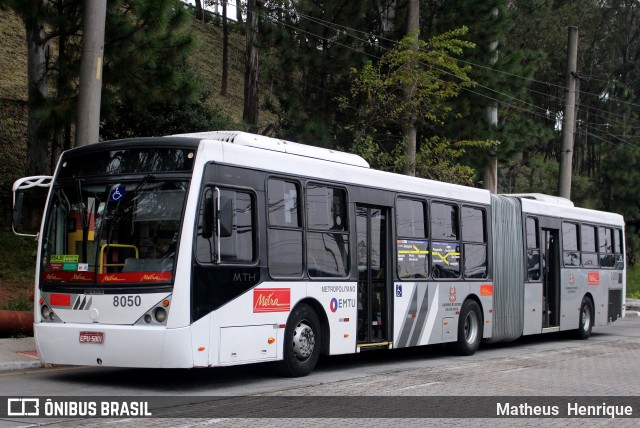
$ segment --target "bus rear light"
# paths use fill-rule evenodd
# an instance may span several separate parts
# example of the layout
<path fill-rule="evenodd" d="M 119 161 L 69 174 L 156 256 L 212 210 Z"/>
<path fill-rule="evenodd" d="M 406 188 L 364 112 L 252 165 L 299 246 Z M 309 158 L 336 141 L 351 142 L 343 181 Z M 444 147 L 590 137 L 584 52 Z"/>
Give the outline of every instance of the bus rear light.
<path fill-rule="evenodd" d="M 39 303 L 41 306 L 44 302 L 44 298 L 41 297 L 39 300 Z"/>

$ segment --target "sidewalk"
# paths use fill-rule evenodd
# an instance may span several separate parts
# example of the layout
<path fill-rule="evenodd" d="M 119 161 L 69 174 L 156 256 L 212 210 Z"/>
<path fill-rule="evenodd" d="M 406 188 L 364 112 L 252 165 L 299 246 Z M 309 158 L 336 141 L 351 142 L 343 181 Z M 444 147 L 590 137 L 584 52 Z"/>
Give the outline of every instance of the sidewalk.
<path fill-rule="evenodd" d="M 40 368 L 42 365 L 37 355 L 34 337 L 25 337 L 27 338 L 9 339 L 0 339 L 0 372 L 4 371 Z"/>

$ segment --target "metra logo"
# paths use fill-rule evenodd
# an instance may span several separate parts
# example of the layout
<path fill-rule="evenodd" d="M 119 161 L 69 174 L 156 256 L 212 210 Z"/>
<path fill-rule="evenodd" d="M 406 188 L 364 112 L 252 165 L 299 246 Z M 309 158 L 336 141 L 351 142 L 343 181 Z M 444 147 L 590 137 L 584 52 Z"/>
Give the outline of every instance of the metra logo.
<path fill-rule="evenodd" d="M 93 279 L 91 275 L 79 274 L 74 274 L 71 278 L 71 280 L 76 281 L 90 281 Z"/>
<path fill-rule="evenodd" d="M 45 279 L 48 280 L 62 281 L 64 279 L 53 273 L 46 273 L 45 275 Z"/>
<path fill-rule="evenodd" d="M 103 277 L 103 281 L 106 282 L 121 282 L 127 280 L 124 278 L 122 278 L 116 275 L 106 275 Z"/>
<path fill-rule="evenodd" d="M 599 285 L 600 283 L 600 277 L 599 272 L 588 272 L 588 285 Z"/>
<path fill-rule="evenodd" d="M 253 313 L 266 312 L 288 312 L 290 309 L 290 289 L 254 289 L 253 304 Z"/>
<path fill-rule="evenodd" d="M 330 310 L 335 313 L 338 309 L 349 308 L 355 308 L 357 303 L 356 304 L 356 299 L 342 299 L 332 298 L 330 302 Z"/>
<path fill-rule="evenodd" d="M 145 274 L 141 277 L 141 281 L 163 281 L 167 279 L 163 275 L 157 274 Z"/>

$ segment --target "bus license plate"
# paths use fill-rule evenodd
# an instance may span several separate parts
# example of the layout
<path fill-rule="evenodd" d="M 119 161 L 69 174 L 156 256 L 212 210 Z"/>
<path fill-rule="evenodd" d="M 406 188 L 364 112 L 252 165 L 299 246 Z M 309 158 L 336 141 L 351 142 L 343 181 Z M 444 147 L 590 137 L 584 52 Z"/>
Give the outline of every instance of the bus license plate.
<path fill-rule="evenodd" d="M 80 332 L 79 339 L 80 343 L 93 343 L 102 344 L 104 341 L 104 333 L 102 332 Z"/>

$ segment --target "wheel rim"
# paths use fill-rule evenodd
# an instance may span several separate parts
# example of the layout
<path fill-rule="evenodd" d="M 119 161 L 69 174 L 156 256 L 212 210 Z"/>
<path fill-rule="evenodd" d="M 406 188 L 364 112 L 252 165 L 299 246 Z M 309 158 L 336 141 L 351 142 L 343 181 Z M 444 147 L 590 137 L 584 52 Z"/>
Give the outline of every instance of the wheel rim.
<path fill-rule="evenodd" d="M 305 360 L 311 356 L 315 347 L 315 334 L 312 328 L 305 321 L 301 321 L 294 330 L 293 341 L 293 349 L 296 356 L 299 360 Z"/>
<path fill-rule="evenodd" d="M 582 314 L 581 313 L 583 329 L 585 331 L 589 331 L 589 330 L 591 326 L 591 310 L 589 306 L 590 305 L 585 304 L 583 307 Z"/>
<path fill-rule="evenodd" d="M 478 333 L 478 318 L 474 312 L 470 312 L 465 319 L 464 324 L 464 332 L 465 340 L 468 344 L 472 344 L 476 341 Z"/>

